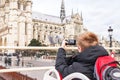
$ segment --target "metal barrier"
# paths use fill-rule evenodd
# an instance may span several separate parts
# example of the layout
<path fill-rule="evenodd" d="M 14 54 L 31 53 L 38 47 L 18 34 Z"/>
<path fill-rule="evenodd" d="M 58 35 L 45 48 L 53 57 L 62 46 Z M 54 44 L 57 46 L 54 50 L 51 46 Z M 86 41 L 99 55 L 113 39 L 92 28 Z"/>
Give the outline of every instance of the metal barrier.
<path fill-rule="evenodd" d="M 30 47 L 18 46 L 20 47 L 16 46 L 0 46 L 0 49 L 17 49 L 24 50 L 28 49 L 29 51 L 29 49 L 36 50 L 56 50 L 60 47 Z M 77 49 L 77 47 L 67 47 L 65 48 L 70 50 L 73 49 Z"/>
<path fill-rule="evenodd" d="M 30 50 L 28 49 L 37 50 L 56 50 L 61 47 L 41 47 L 43 46 L 39 47 L 31 47 L 19 46 L 20 47 L 16 46 L 0 46 L 0 49 L 19 49 L 23 50 L 27 49 Z M 120 50 L 120 47 L 105 47 L 105 49 L 110 50 Z M 66 47 L 65 49 L 70 50 L 74 50 L 78 48 L 76 47 Z"/>
<path fill-rule="evenodd" d="M 32 67 L 22 68 L 18 68 L 6 69 L 2 69 L 1 68 L 0 73 L 11 72 L 16 72 L 27 71 L 40 70 L 45 70 L 52 69 L 55 67 L 53 66 L 48 66 L 50 67 L 46 66 L 47 67 L 43 66 L 45 67 Z M 28 47 L 20 46 L 22 47 L 12 46 L 0 46 L 0 50 L 9 49 L 7 50 L 11 49 L 15 50 L 13 49 L 26 50 L 28 49 L 29 50 L 56 50 L 60 47 Z M 113 50 L 111 49 L 116 50 L 120 50 L 120 47 L 115 47 L 109 48 L 111 47 L 105 47 L 105 49 L 109 50 Z M 77 47 L 67 47 L 64 49 L 69 50 L 77 50 Z"/>

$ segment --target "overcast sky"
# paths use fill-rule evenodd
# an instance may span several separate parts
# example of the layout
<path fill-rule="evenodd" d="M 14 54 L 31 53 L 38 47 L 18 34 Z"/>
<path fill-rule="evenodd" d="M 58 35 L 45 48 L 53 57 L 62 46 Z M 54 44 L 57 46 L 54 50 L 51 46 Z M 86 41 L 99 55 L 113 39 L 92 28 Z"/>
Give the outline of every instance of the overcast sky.
<path fill-rule="evenodd" d="M 113 38 L 114 38 L 119 41 L 120 41 L 120 0 L 64 0 L 66 13 L 67 16 L 71 14 L 73 8 L 73 12 L 76 13 L 77 13 L 77 12 L 81 14 L 81 11 L 83 16 L 83 21 L 84 27 L 85 27 L 90 31 L 92 31 L 96 33 L 96 34 L 103 35 L 108 38 L 108 29 L 110 25 L 113 29 Z M 32 9 L 34 11 L 40 12 L 46 14 L 57 16 L 61 15 L 60 14 L 61 1 L 63 0 L 33 0 L 33 4 Z"/>

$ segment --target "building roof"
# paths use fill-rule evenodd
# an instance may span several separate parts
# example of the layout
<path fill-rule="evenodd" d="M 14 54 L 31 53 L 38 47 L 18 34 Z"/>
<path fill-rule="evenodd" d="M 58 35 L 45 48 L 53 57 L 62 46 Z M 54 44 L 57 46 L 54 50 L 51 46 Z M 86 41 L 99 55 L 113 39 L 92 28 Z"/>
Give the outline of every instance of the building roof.
<path fill-rule="evenodd" d="M 55 16 L 41 13 L 39 12 L 33 12 L 32 14 L 32 18 L 35 19 L 45 21 L 57 23 L 61 23 L 60 17 Z"/>

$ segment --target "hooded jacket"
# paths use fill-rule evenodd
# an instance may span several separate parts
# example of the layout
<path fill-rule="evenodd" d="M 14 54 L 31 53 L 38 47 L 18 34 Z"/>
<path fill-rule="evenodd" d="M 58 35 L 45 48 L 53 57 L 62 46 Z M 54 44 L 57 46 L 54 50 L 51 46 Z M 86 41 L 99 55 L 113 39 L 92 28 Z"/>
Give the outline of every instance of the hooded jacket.
<path fill-rule="evenodd" d="M 108 54 L 108 52 L 101 46 L 97 45 L 95 46 L 91 46 L 87 48 L 83 51 L 77 54 L 76 56 L 69 58 L 69 61 L 66 56 L 66 52 L 63 48 L 59 48 L 58 51 L 56 61 L 55 67 L 61 74 L 63 78 L 72 73 L 77 72 L 78 72 L 82 73 L 92 80 L 95 80 L 93 76 L 94 71 L 94 67 L 96 59 L 101 56 L 107 56 Z"/>

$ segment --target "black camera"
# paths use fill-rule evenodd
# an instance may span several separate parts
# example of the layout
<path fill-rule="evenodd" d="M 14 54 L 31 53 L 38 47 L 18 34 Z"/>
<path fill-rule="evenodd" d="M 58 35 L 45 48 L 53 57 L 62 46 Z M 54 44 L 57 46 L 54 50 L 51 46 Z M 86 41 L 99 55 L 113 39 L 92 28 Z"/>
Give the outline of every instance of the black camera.
<path fill-rule="evenodd" d="M 72 39 L 68 39 L 70 40 L 65 40 L 67 41 L 66 45 L 76 45 L 76 40 Z"/>

